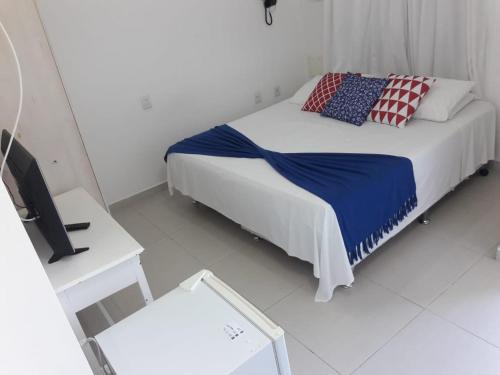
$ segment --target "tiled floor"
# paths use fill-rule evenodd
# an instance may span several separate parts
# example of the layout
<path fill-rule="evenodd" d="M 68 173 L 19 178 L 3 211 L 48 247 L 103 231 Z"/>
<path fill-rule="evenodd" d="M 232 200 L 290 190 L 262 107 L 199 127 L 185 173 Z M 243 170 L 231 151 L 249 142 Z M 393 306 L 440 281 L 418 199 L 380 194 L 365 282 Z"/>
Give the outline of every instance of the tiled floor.
<path fill-rule="evenodd" d="M 113 215 L 146 249 L 142 261 L 154 296 L 159 297 L 202 268 L 208 268 L 251 301 L 285 329 L 293 374 L 454 374 L 500 374 L 500 261 L 494 260 L 496 243 L 500 243 L 500 172 L 494 171 L 487 177 L 472 177 L 438 203 L 431 213 L 432 223 L 427 226 L 413 224 L 360 265 L 355 271 L 356 280 L 352 289 L 338 289 L 330 303 L 315 303 L 313 299 L 317 282 L 312 275 L 312 266 L 286 255 L 283 251 L 264 241 L 256 241 L 236 224 L 202 205 L 194 206 L 189 199 L 178 194 L 171 198 L 166 192 L 150 194 L 114 211 Z M 138 287 L 131 287 L 103 301 L 114 319 L 119 320 L 142 307 Z M 79 314 L 89 336 L 107 327 L 97 308 L 92 307 Z"/>

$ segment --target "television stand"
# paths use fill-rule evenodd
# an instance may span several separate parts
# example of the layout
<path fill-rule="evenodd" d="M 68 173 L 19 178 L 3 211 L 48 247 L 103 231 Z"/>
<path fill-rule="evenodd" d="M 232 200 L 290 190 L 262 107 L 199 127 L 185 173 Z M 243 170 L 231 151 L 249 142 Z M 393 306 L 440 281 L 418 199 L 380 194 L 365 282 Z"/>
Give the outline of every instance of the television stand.
<path fill-rule="evenodd" d="M 76 255 L 84 252 L 89 250 L 91 248 L 87 247 L 83 247 L 81 248 L 76 248 L 74 249 L 74 253 L 70 254 L 60 255 L 54 255 L 49 259 L 48 263 L 51 264 L 55 262 L 56 262 L 64 257 L 69 256 Z"/>
<path fill-rule="evenodd" d="M 50 258 L 48 262 L 50 264 L 54 263 L 66 256 L 71 256 L 79 254 L 89 250 L 91 248 L 87 247 L 83 247 L 79 248 L 74 248 L 74 252 L 71 254 L 58 255 L 54 254 Z M 81 230 L 85 230 L 89 228 L 90 226 L 90 222 L 79 222 L 81 223 L 65 224 L 64 226 L 67 232 L 73 232 Z"/>

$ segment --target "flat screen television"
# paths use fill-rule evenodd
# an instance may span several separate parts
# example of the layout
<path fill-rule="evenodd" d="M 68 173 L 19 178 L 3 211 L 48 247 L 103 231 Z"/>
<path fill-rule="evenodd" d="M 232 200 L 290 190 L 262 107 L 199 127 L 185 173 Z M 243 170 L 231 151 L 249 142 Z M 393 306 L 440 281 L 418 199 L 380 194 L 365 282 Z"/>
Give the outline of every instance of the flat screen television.
<path fill-rule="evenodd" d="M 77 254 L 90 249 L 88 248 L 74 248 L 68 235 L 68 230 L 84 229 L 88 228 L 89 223 L 74 224 L 65 226 L 62 221 L 39 166 L 35 158 L 15 139 L 14 139 L 6 162 L 15 181 L 20 195 L 23 200 L 28 213 L 27 219 L 33 220 L 46 240 L 53 250 L 53 256 L 50 258 L 49 263 L 56 262 L 65 256 Z M 1 141 L 1 151 L 4 157 L 11 137 L 9 131 L 3 130 Z"/>

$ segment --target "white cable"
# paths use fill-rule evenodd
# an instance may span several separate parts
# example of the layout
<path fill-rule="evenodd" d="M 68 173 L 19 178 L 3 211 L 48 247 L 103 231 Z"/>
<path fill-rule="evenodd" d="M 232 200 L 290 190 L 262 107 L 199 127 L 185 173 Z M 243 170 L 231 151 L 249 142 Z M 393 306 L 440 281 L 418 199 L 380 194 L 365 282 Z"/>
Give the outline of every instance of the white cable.
<path fill-rule="evenodd" d="M 14 46 L 7 31 L 6 30 L 2 22 L 0 20 L 0 26 L 7 40 L 10 47 L 16 63 L 17 70 L 19 81 L 19 105 L 10 140 L 5 153 L 0 169 L 0 178 L 2 178 L 5 167 L 8 155 L 10 151 L 14 138 L 16 134 L 19 123 L 22 110 L 23 102 L 23 80 L 21 68 L 17 54 Z"/>
<path fill-rule="evenodd" d="M 39 217 L 34 217 L 29 219 L 21 217 L 22 218 L 20 218 L 22 222 L 29 223 L 27 222 L 32 222 L 36 221 Z"/>

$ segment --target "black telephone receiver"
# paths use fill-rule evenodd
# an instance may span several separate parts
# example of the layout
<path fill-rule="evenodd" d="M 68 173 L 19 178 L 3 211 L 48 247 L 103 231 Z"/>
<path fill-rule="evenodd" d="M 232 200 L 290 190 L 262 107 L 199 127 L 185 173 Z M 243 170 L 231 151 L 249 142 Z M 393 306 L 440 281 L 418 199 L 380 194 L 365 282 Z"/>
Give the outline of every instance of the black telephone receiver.
<path fill-rule="evenodd" d="M 277 5 L 277 0 L 264 0 L 265 16 L 265 20 L 266 24 L 270 26 L 273 22 L 273 18 L 271 12 L 269 8 L 270 8 Z"/>

